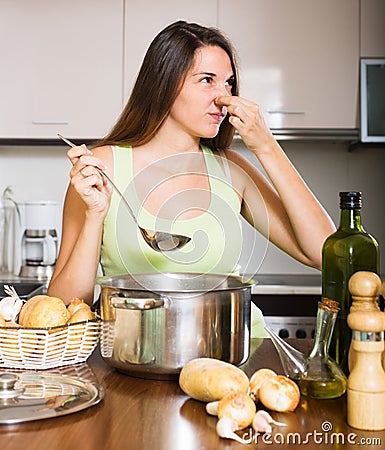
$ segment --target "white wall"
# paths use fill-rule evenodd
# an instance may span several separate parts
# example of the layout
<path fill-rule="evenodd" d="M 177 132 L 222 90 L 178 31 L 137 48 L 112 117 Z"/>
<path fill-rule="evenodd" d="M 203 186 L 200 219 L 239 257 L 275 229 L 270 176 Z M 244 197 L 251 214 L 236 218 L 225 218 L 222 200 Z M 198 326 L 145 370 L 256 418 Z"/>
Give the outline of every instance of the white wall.
<path fill-rule="evenodd" d="M 339 142 L 303 142 L 283 141 L 281 144 L 288 156 L 317 197 L 331 216 L 337 226 L 339 222 L 339 192 L 351 190 L 363 191 L 362 223 L 367 232 L 375 237 L 380 247 L 380 265 L 381 273 L 385 273 L 385 186 L 383 181 L 385 166 L 385 148 L 359 148 L 349 152 L 348 144 Z M 266 256 L 260 269 L 259 273 L 317 273 L 317 271 L 300 264 L 273 246 L 269 244 Z M 255 157 L 245 150 L 242 144 L 238 144 L 239 149 L 260 168 L 259 164 Z M 250 238 L 254 235 L 249 231 Z"/>
<path fill-rule="evenodd" d="M 381 272 L 385 274 L 385 187 L 383 182 L 385 166 L 385 148 L 361 148 L 349 153 L 347 143 L 314 142 L 312 143 L 284 141 L 281 143 L 288 155 L 308 184 L 337 224 L 339 220 L 339 191 L 348 190 L 359 190 L 363 192 L 362 222 L 366 230 L 376 238 L 383 250 L 381 254 Z M 46 147 L 30 147 L 9 146 L 0 148 L 0 191 L 10 184 L 13 188 L 15 199 L 19 201 L 30 200 L 43 200 L 62 201 L 68 184 L 70 165 L 66 158 L 66 148 L 62 146 Z M 315 271 L 298 263 L 271 245 L 269 245 L 259 273 L 315 273 Z M 258 161 L 238 142 L 236 147 L 259 166 Z M 253 239 L 253 230 L 246 230 L 246 239 Z M 251 263 L 248 270 L 252 272 L 255 267 Z M 259 262 L 254 263 L 259 267 Z"/>
<path fill-rule="evenodd" d="M 44 147 L 30 146 L 12 146 L 0 147 L 0 193 L 7 186 L 11 186 L 13 190 L 16 201 L 35 201 L 40 200 L 63 201 L 69 178 L 70 163 L 66 156 L 67 147 L 63 146 Z"/>

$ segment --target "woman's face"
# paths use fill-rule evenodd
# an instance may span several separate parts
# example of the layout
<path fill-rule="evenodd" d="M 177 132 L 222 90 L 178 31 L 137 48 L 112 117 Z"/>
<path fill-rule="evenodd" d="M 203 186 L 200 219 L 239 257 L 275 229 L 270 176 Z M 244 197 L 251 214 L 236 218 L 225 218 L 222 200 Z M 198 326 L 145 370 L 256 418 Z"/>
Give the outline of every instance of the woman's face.
<path fill-rule="evenodd" d="M 171 109 L 168 119 L 173 125 L 180 128 L 193 137 L 202 138 L 211 138 L 216 136 L 219 130 L 220 125 L 226 114 L 226 108 L 216 105 L 215 101 L 219 96 L 230 95 L 234 77 L 229 56 L 223 49 L 217 46 L 206 46 L 196 50 L 193 63 L 191 67 L 187 72 L 182 88 Z"/>

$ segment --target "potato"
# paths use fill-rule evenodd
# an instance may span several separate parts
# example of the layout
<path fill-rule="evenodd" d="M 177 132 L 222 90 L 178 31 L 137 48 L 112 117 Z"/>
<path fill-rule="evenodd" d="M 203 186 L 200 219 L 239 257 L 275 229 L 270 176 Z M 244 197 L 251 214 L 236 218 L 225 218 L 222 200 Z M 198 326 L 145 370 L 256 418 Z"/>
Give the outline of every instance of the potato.
<path fill-rule="evenodd" d="M 69 317 L 69 315 L 66 306 L 62 300 L 56 297 L 52 297 L 47 295 L 38 295 L 31 298 L 25 302 L 19 314 L 19 324 L 24 327 L 40 328 L 55 327 L 65 325 Z"/>
<path fill-rule="evenodd" d="M 179 383 L 181 390 L 194 399 L 206 402 L 210 402 L 220 400 L 228 393 L 236 392 L 247 393 L 249 386 L 249 380 L 246 374 L 239 368 L 229 363 L 215 359 L 209 358 L 197 358 L 187 363 L 182 369 L 179 378 Z"/>

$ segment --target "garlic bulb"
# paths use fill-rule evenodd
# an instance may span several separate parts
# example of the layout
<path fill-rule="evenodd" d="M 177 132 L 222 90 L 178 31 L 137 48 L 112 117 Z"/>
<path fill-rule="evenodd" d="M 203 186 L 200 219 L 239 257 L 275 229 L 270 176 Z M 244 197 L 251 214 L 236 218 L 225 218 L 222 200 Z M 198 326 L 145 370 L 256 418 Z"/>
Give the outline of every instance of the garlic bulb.
<path fill-rule="evenodd" d="M 218 407 L 219 401 L 215 401 L 207 403 L 205 408 L 207 413 L 214 416 L 218 416 Z"/>
<path fill-rule="evenodd" d="M 0 315 L 7 321 L 16 322 L 16 319 L 23 305 L 23 301 L 19 297 L 15 290 L 12 286 L 4 285 L 4 292 L 10 296 L 4 298 L 0 300 Z"/>
<path fill-rule="evenodd" d="M 218 436 L 222 438 L 226 438 L 234 440 L 243 444 L 250 444 L 252 441 L 252 437 L 248 439 L 244 439 L 239 436 L 235 433 L 239 428 L 237 422 L 229 417 L 224 416 L 217 422 L 216 429 Z"/>
<path fill-rule="evenodd" d="M 235 431 L 243 429 L 251 424 L 256 412 L 255 402 L 246 394 L 238 392 L 229 394 L 219 401 L 218 406 L 218 416 L 219 420 L 216 427 L 217 434 L 221 437 L 232 439 L 245 444 L 252 442 L 249 440 L 243 439 L 236 434 Z"/>

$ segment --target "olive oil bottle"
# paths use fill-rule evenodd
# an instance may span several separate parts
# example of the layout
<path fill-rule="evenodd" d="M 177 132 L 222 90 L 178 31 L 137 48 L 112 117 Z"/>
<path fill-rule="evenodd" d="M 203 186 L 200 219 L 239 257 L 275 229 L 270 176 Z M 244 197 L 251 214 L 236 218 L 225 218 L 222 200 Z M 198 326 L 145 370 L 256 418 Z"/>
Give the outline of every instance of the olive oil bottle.
<path fill-rule="evenodd" d="M 316 325 L 316 330 L 313 348 L 308 358 L 304 371 L 295 380 L 300 388 L 301 394 L 309 397 L 323 399 L 339 397 L 345 393 L 347 385 L 347 379 L 344 373 L 340 367 L 328 354 L 329 345 L 338 311 L 338 303 L 330 299 L 322 298 L 318 305 Z"/>
<path fill-rule="evenodd" d="M 339 365 L 347 376 L 348 372 L 348 356 L 351 339 L 351 331 L 347 323 L 347 319 L 352 301 L 348 286 L 349 280 L 352 274 L 358 271 L 369 271 L 379 274 L 379 250 L 378 245 L 374 238 L 365 231 L 361 223 L 361 209 L 362 205 L 361 192 L 351 191 L 349 192 L 340 192 L 340 223 L 337 231 L 327 238 L 322 248 L 322 297 L 337 301 L 340 309 L 338 313 L 330 345 L 329 354 Z"/>

